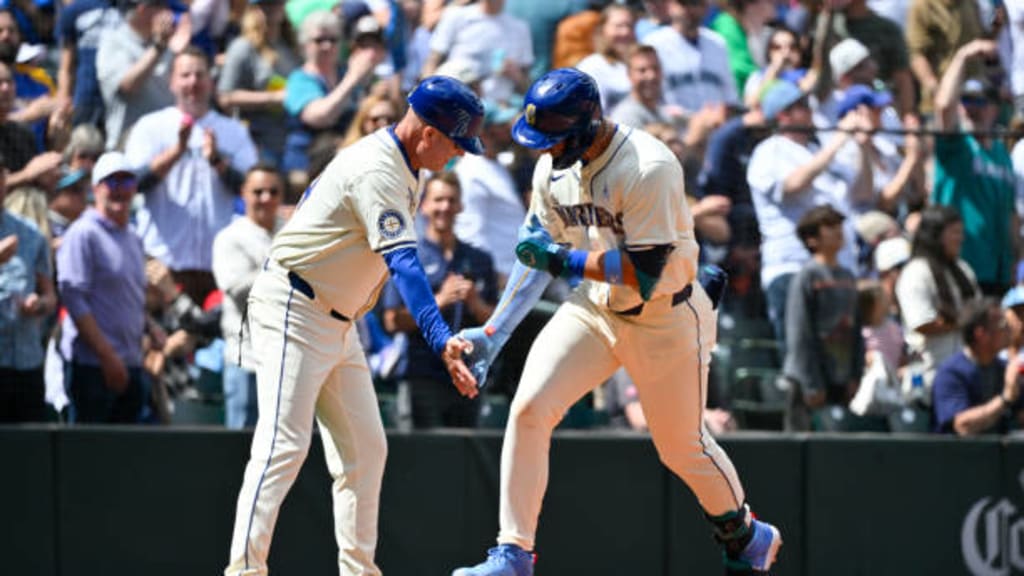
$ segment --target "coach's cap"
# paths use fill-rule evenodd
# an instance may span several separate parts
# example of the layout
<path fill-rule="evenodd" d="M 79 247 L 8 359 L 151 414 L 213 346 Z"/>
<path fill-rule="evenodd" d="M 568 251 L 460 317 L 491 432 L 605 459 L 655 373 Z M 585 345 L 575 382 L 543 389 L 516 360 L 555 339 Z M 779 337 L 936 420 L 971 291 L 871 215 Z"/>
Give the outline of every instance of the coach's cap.
<path fill-rule="evenodd" d="M 94 187 L 104 180 L 113 175 L 121 173 L 135 175 L 123 153 L 114 151 L 105 153 L 99 158 L 93 168 L 92 175 L 92 183 Z"/>
<path fill-rule="evenodd" d="M 878 272 L 886 272 L 904 264 L 911 258 L 911 247 L 909 242 L 903 237 L 895 237 L 881 241 L 875 249 L 874 254 L 875 267 Z"/>
<path fill-rule="evenodd" d="M 867 59 L 871 55 L 868 49 L 864 44 L 853 38 L 847 38 L 835 45 L 829 53 L 829 61 L 833 74 L 833 78 L 838 80 Z"/>
<path fill-rule="evenodd" d="M 479 137 L 483 122 L 484 110 L 482 103 L 475 93 L 463 83 L 451 77 L 434 75 L 422 80 L 408 96 L 408 103 L 419 118 L 451 139 L 461 148 L 467 152 L 478 155 L 483 153 L 484 147 Z"/>
<path fill-rule="evenodd" d="M 891 94 L 886 91 L 878 92 L 866 85 L 861 84 L 857 84 L 846 90 L 836 107 L 837 117 L 841 118 L 851 111 L 857 108 L 861 105 L 866 105 L 875 109 L 884 107 L 890 104 L 893 100 Z"/>
<path fill-rule="evenodd" d="M 774 120 L 779 113 L 801 100 L 805 95 L 796 84 L 784 81 L 776 81 L 765 91 L 761 99 L 761 108 L 766 120 Z"/>

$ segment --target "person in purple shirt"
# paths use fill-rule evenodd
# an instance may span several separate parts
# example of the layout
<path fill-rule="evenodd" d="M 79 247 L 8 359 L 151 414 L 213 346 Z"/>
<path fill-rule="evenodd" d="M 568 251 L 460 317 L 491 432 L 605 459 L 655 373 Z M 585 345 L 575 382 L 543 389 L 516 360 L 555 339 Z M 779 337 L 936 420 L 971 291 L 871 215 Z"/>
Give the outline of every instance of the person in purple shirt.
<path fill-rule="evenodd" d="M 89 209 L 68 229 L 57 255 L 59 293 L 68 313 L 64 321 L 61 349 L 68 364 L 66 385 L 71 401 L 70 420 L 82 423 L 129 423 L 138 421 L 143 403 L 141 343 L 145 325 L 144 302 L 145 289 L 144 256 L 141 241 L 129 224 L 130 203 L 137 190 L 137 181 L 122 153 L 110 152 L 99 158 L 92 174 L 96 209 Z"/>

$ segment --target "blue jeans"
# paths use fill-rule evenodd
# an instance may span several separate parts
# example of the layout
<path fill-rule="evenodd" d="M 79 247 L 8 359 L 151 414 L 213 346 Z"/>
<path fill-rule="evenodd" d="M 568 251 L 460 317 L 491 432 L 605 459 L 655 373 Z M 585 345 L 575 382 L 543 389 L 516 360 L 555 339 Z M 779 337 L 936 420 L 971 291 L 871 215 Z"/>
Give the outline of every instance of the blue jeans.
<path fill-rule="evenodd" d="M 780 350 L 780 357 L 784 359 L 786 348 L 785 321 L 789 286 L 795 273 L 787 273 L 777 277 L 770 283 L 765 292 L 765 297 L 768 316 L 771 322 Z"/>
<path fill-rule="evenodd" d="M 228 428 L 235 429 L 255 426 L 258 414 L 257 407 L 256 374 L 239 366 L 233 362 L 227 361 L 224 366 L 223 379 L 223 385 L 225 408 L 225 424 Z"/>
<path fill-rule="evenodd" d="M 108 389 L 100 367 L 77 363 L 72 361 L 66 365 L 66 378 L 65 387 L 71 402 L 69 409 L 69 420 L 73 423 L 123 423 L 134 424 L 140 421 L 143 404 L 143 393 L 142 370 L 138 367 L 128 367 L 128 385 L 124 392 L 117 394 Z"/>

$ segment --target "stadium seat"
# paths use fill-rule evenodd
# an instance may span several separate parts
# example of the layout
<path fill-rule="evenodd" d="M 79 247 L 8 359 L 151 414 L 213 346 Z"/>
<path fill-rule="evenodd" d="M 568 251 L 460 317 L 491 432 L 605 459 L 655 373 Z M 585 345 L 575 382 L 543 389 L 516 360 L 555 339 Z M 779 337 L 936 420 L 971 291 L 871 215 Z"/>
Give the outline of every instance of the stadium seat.
<path fill-rule="evenodd" d="M 888 421 L 891 431 L 895 433 L 927 433 L 931 432 L 931 415 L 928 411 L 912 408 L 905 408 L 889 415 Z"/>

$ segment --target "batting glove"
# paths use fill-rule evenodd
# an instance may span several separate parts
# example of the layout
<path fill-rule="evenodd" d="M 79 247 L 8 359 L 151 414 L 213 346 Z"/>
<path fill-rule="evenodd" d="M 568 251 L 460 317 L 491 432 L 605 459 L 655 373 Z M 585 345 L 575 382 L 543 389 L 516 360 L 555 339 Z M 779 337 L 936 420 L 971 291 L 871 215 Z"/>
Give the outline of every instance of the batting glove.
<path fill-rule="evenodd" d="M 551 235 L 540 223 L 535 214 L 529 224 L 524 225 L 519 232 L 518 242 L 515 250 L 518 260 L 523 264 L 531 268 L 549 272 L 552 276 L 566 278 L 573 284 L 578 283 L 582 276 L 582 272 L 570 264 L 572 252 L 554 241 Z"/>
<path fill-rule="evenodd" d="M 471 350 L 463 354 L 464 360 L 477 381 L 478 388 L 483 389 L 486 384 L 487 375 L 491 364 L 500 351 L 501 345 L 493 335 L 493 328 L 485 327 L 462 329 L 457 336 L 469 342 L 472 346 Z"/>

